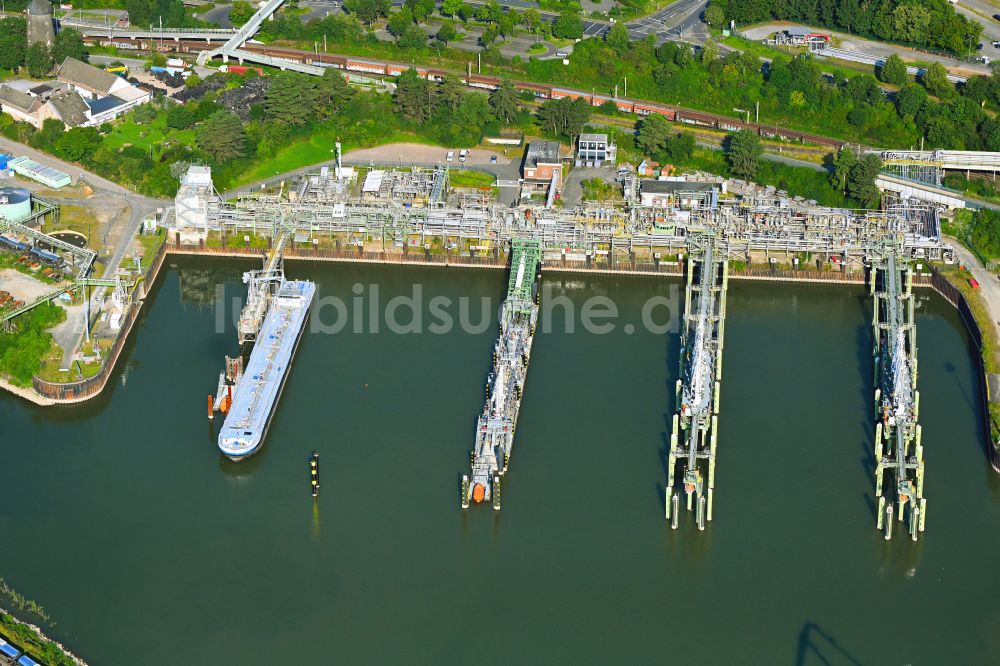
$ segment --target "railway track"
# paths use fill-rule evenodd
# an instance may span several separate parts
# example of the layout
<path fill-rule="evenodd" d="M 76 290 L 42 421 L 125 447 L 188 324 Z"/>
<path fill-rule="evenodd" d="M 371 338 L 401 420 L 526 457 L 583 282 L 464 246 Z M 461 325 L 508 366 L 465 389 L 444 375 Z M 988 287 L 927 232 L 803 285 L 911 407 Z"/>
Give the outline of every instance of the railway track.
<path fill-rule="evenodd" d="M 849 142 L 770 124 L 747 122 L 728 116 L 643 100 L 615 97 L 558 86 L 516 80 L 512 82 L 518 90 L 531 93 L 538 99 L 583 98 L 596 108 L 610 101 L 622 112 L 641 117 L 652 114 L 662 115 L 669 120 L 695 128 L 713 129 L 725 132 L 747 129 L 766 139 L 792 143 L 804 148 L 810 145 L 825 152 L 836 151 Z M 409 69 L 410 65 L 358 58 L 328 53 L 316 53 L 295 49 L 248 43 L 243 47 L 247 53 L 321 67 L 331 67 L 343 71 L 366 75 L 394 77 Z M 438 82 L 448 75 L 459 77 L 468 87 L 485 90 L 495 90 L 500 84 L 500 77 L 458 72 L 443 69 L 414 66 L 419 75 L 429 80 Z M 157 40 L 87 37 L 86 42 L 132 50 L 149 50 L 158 48 Z M 205 49 L 205 42 L 196 40 L 176 40 L 162 44 L 170 50 L 185 53 L 199 53 Z"/>

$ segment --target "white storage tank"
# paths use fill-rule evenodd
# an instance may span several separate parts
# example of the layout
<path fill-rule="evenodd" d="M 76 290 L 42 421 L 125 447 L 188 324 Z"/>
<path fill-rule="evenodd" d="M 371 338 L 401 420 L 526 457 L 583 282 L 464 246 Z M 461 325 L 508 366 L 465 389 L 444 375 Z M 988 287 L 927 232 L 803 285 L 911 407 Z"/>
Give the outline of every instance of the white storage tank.
<path fill-rule="evenodd" d="M 25 219 L 31 215 L 31 196 L 29 191 L 21 188 L 0 188 L 0 218 L 4 218 L 10 221 L 18 222 Z"/>

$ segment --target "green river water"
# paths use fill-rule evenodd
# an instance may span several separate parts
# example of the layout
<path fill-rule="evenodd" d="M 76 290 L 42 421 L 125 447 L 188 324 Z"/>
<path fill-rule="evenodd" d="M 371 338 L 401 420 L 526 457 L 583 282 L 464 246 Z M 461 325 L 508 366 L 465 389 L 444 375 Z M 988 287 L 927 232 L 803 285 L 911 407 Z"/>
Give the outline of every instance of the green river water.
<path fill-rule="evenodd" d="M 104 396 L 78 407 L 38 409 L 7 395 L 1 396 L 0 455 L 6 489 L 0 508 L 0 573 L 14 589 L 42 604 L 57 624 L 48 631 L 95 666 L 191 664 L 866 664 L 1000 664 L 1000 484 L 985 458 L 974 357 L 957 311 L 929 291 L 918 292 L 919 391 L 927 466 L 928 530 L 916 545 L 901 532 L 889 543 L 874 528 L 870 463 L 873 421 L 870 303 L 862 287 L 732 283 L 729 293 L 714 521 L 700 534 L 686 512 L 676 532 L 663 518 L 664 449 L 677 373 L 678 336 L 625 331 L 649 296 L 668 294 L 675 282 L 645 278 L 545 274 L 542 280 L 579 307 L 590 295 L 608 295 L 622 312 L 614 333 L 563 333 L 564 309 L 552 313 L 553 331 L 537 335 L 502 510 L 459 507 L 458 478 L 466 469 L 507 275 L 499 271 L 290 263 L 287 273 L 319 281 L 319 295 L 352 299 L 352 284 L 378 284 L 383 302 L 420 282 L 425 295 L 491 297 L 493 323 L 480 333 L 311 333 L 304 338 L 263 451 L 241 465 L 221 460 L 204 410 L 226 353 L 235 353 L 235 329 L 215 332 L 214 284 L 225 282 L 228 296 L 241 296 L 243 262 L 172 259 Z M 309 495 L 307 456 L 320 450 L 322 492 L 316 504 Z"/>

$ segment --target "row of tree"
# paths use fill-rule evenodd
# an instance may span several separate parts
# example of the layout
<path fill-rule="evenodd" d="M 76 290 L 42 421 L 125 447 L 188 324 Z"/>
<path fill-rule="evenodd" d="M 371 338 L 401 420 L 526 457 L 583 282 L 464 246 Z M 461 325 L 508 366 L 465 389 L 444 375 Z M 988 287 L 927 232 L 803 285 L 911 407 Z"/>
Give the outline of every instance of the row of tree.
<path fill-rule="evenodd" d="M 64 28 L 57 34 L 51 49 L 40 42 L 27 47 L 26 20 L 20 17 L 0 18 L 0 69 L 15 70 L 25 68 L 32 77 L 39 78 L 50 72 L 54 65 L 59 65 L 67 56 L 87 61 L 87 49 L 83 42 L 81 33 L 71 28 Z"/>
<path fill-rule="evenodd" d="M 731 20 L 741 25 L 764 22 L 774 19 L 801 22 L 807 25 L 846 30 L 859 35 L 900 42 L 947 51 L 964 57 L 969 55 L 982 34 L 982 24 L 958 14 L 948 0 L 874 0 L 863 2 L 859 0 L 713 0 L 706 11 L 706 21 L 718 26 Z"/>

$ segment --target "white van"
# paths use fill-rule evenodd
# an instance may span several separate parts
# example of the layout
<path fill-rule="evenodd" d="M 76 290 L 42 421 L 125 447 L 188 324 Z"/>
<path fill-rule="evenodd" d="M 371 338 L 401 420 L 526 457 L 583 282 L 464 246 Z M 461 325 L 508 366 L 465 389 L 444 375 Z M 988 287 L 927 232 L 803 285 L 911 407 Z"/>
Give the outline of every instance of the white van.
<path fill-rule="evenodd" d="M 468 150 L 464 149 L 463 148 L 460 152 L 459 157 L 459 161 L 461 162 L 465 162 L 468 155 Z"/>

